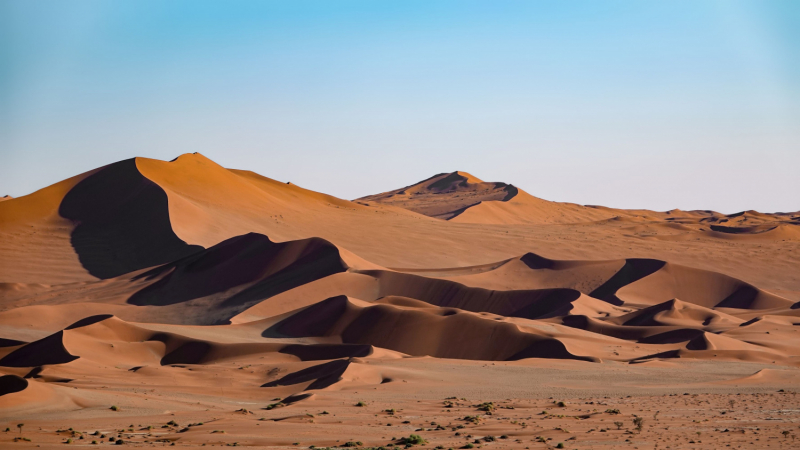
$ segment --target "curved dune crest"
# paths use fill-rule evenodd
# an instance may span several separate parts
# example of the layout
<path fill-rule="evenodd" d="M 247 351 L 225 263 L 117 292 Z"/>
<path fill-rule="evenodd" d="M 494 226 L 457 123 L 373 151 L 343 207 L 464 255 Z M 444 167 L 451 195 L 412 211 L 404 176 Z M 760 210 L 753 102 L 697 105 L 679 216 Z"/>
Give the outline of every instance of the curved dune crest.
<path fill-rule="evenodd" d="M 784 307 L 790 307 L 793 302 L 757 288 L 749 284 L 723 274 L 666 263 L 661 269 L 619 289 L 616 294 L 618 298 L 627 303 L 650 305 L 663 302 L 677 297 L 686 302 L 709 308 L 719 307 L 743 309 L 764 309 Z"/>
<path fill-rule="evenodd" d="M 439 174 L 411 186 L 375 195 L 360 198 L 355 201 L 362 202 L 372 202 L 400 207 L 432 217 L 449 220 L 459 215 L 469 208 L 483 201 L 508 201 L 515 197 L 519 191 L 516 187 L 503 183 L 485 182 L 465 172 L 457 172 Z"/>
<path fill-rule="evenodd" d="M 15 375 L 5 375 L 0 378 L 0 391 L 5 391 L 5 394 L 0 395 L 0 411 L 13 417 L 21 417 L 25 414 L 72 409 L 76 408 L 76 404 L 70 397 L 65 388 L 37 381 L 24 379 Z"/>
<path fill-rule="evenodd" d="M 471 207 L 467 208 L 451 219 L 455 222 L 464 223 L 516 225 L 525 224 L 562 224 L 590 222 L 613 218 L 617 214 L 577 204 L 552 202 L 538 198 L 520 190 L 518 194 L 508 201 L 483 201 Z"/>
<path fill-rule="evenodd" d="M 512 185 L 500 182 L 485 182 L 465 172 L 456 172 L 439 174 L 411 186 L 379 194 L 359 198 L 357 201 L 368 202 L 397 206 L 432 217 L 462 223 L 494 224 L 567 223 L 586 222 L 612 218 L 615 214 L 601 210 L 574 204 L 551 202 L 534 197 Z"/>
<path fill-rule="evenodd" d="M 65 195 L 58 208 L 59 215 L 76 223 L 71 235 L 71 243 L 83 266 L 93 275 L 101 279 L 110 278 L 140 269 L 165 263 L 195 252 L 202 247 L 189 245 L 177 237 L 172 229 L 166 193 L 157 185 L 143 176 L 138 169 L 134 158 L 109 165 L 81 180 Z"/>
<path fill-rule="evenodd" d="M 127 303 L 140 306 L 149 305 L 167 306 L 202 298 L 209 299 L 208 306 L 218 310 L 220 320 L 226 320 L 250 305 L 285 291 L 333 274 L 346 271 L 348 267 L 342 260 L 337 247 L 321 239 L 312 239 L 276 244 L 263 235 L 251 233 L 246 235 L 234 237 L 212 247 L 171 263 L 137 275 L 134 279 L 158 279 L 156 281 L 131 296 Z"/>
<path fill-rule="evenodd" d="M 416 356 L 431 356 L 445 358 L 488 360 L 513 360 L 533 357 L 571 359 L 594 361 L 595 358 L 575 355 L 569 352 L 563 344 L 552 338 L 520 330 L 518 326 L 450 308 L 437 308 L 426 305 L 421 308 L 412 306 L 406 301 L 404 307 L 389 303 L 371 304 L 341 296 L 328 299 L 292 315 L 278 323 L 264 333 L 296 337 L 307 337 L 340 336 L 343 343 L 368 344 Z"/>
<path fill-rule="evenodd" d="M 73 355 L 65 348 L 63 340 L 63 332 L 60 331 L 44 339 L 27 344 L 11 353 L 0 359 L 0 366 L 7 367 L 31 367 L 54 364 L 64 364 L 78 359 L 78 356 Z"/>
<path fill-rule="evenodd" d="M 614 322 L 627 326 L 683 326 L 700 328 L 705 327 L 731 327 L 741 325 L 745 321 L 717 311 L 684 302 L 677 299 L 673 299 L 668 301 L 615 318 Z"/>
<path fill-rule="evenodd" d="M 28 381 L 18 376 L 14 375 L 4 375 L 0 377 L 0 396 L 22 391 L 28 387 Z"/>
<path fill-rule="evenodd" d="M 473 371 L 484 373 L 540 367 L 550 370 L 594 370 L 628 374 L 654 366 L 677 369 L 718 360 L 800 367 L 800 291 L 793 278 L 798 260 L 784 241 L 799 239 L 800 214 L 745 212 L 729 215 L 708 211 L 667 211 L 625 210 L 545 201 L 505 183 L 488 183 L 464 172 L 445 173 L 405 188 L 351 202 L 244 171 L 227 169 L 198 154 L 185 154 L 170 162 L 136 158 L 105 166 L 25 196 L 0 202 L 0 408 L 9 414 L 85 408 L 108 408 L 163 386 L 178 393 L 182 407 L 205 411 L 212 390 L 244 404 L 261 395 L 290 402 L 311 400 L 327 403 L 334 391 L 361 387 L 419 392 L 417 382 L 458 383 Z M 176 403 L 154 394 L 129 410 L 173 411 Z M 429 372 L 452 366 L 466 371 L 428 379 Z"/>
<path fill-rule="evenodd" d="M 293 385 L 313 381 L 305 387 L 305 390 L 323 389 L 328 387 L 341 380 L 344 373 L 350 365 L 349 360 L 338 359 L 329 362 L 307 368 L 287 375 L 278 380 L 273 381 L 263 384 L 262 387 L 271 387 Z"/>

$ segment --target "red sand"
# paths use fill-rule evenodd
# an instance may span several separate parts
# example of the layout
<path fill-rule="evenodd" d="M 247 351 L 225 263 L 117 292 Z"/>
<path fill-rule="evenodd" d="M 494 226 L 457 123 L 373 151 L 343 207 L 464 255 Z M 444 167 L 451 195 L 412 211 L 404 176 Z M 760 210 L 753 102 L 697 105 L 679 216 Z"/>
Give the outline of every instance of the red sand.
<path fill-rule="evenodd" d="M 726 446 L 793 448 L 794 391 L 800 384 L 800 277 L 800 218 L 794 214 L 622 210 L 549 202 L 504 183 L 487 183 L 461 171 L 439 175 L 412 186 L 350 202 L 243 171 L 225 169 L 196 153 L 168 162 L 137 158 L 109 165 L 0 204 L 0 411 L 10 430 L 0 438 L 15 445 L 108 442 L 112 436 L 133 443 L 222 444 L 300 446 L 384 446 L 414 432 L 436 446 L 552 447 L 563 440 L 569 449 L 605 446 L 715 447 Z M 634 416 L 648 417 L 642 429 L 634 429 Z M 546 397 L 567 401 L 562 408 Z"/>

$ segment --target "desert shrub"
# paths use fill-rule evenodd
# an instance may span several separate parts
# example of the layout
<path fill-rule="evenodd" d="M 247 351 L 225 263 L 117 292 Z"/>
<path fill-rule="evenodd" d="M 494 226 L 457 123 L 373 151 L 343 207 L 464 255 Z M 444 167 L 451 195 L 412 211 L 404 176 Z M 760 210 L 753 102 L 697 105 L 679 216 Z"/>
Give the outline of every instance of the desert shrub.
<path fill-rule="evenodd" d="M 401 438 L 400 440 L 400 444 L 409 445 L 422 445 L 427 443 L 427 441 L 420 436 L 421 435 L 412 434 L 407 437 Z"/>

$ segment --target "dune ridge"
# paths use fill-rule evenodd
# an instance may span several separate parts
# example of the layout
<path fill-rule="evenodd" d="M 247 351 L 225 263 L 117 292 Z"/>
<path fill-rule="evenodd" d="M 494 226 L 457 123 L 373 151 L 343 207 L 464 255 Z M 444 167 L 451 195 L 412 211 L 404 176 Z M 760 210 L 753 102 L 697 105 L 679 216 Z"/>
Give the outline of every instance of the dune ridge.
<path fill-rule="evenodd" d="M 170 162 L 135 158 L 110 164 L 0 205 L 0 413 L 97 408 L 100 386 L 170 386 L 187 395 L 203 395 L 213 380 L 224 380 L 234 393 L 284 399 L 278 407 L 309 403 L 332 392 L 366 387 L 403 390 L 401 383 L 425 378 L 409 368 L 420 361 L 444 365 L 483 361 L 523 368 L 542 360 L 574 367 L 654 367 L 689 361 L 783 365 L 792 370 L 800 366 L 800 296 L 800 285 L 792 285 L 792 248 L 800 222 L 797 213 L 762 214 L 751 210 L 727 216 L 711 211 L 628 211 L 545 201 L 506 183 L 487 183 L 465 172 L 442 173 L 411 186 L 351 202 L 241 170 L 227 169 L 198 154 L 185 154 Z M 681 253 L 694 246 L 716 249 L 712 263 L 697 267 L 634 248 L 632 242 Z M 775 248 L 775 265 L 765 256 L 755 264 L 734 254 L 737 248 Z M 576 238 L 566 258 L 552 251 L 557 244 Z M 598 233 L 578 242 L 578 235 Z M 758 383 L 756 376 L 741 382 Z"/>

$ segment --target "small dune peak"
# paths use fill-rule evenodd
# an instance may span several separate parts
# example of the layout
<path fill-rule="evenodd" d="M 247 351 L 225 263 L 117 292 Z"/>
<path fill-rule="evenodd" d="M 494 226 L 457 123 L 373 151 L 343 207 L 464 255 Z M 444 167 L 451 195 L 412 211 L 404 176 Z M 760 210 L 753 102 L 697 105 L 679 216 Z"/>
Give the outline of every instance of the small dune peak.
<path fill-rule="evenodd" d="M 419 213 L 433 217 L 448 220 L 459 215 L 467 209 L 484 202 L 507 202 L 519 194 L 520 190 L 512 185 L 504 182 L 485 182 L 471 174 L 463 171 L 456 171 L 445 173 L 440 173 L 417 183 L 400 189 L 357 199 L 364 201 L 370 201 L 397 206 Z"/>
<path fill-rule="evenodd" d="M 198 152 L 192 153 L 184 153 L 168 161 L 170 163 L 176 163 L 174 162 L 183 163 L 192 162 L 207 163 L 211 163 L 217 165 L 214 161 L 209 158 Z M 136 159 L 149 160 L 149 158 L 140 157 Z"/>
<path fill-rule="evenodd" d="M 455 174 L 466 179 L 468 183 L 483 183 L 484 181 L 467 172 L 463 171 L 456 171 L 452 173 Z"/>
<path fill-rule="evenodd" d="M 538 269 L 552 269 L 555 263 L 555 261 L 541 256 L 531 252 L 528 252 L 519 259 L 524 263 L 530 268 L 535 270 Z"/>
<path fill-rule="evenodd" d="M 436 192 L 444 192 L 451 191 L 466 187 L 470 184 L 474 184 L 476 181 L 470 181 L 476 179 L 479 184 L 481 181 L 471 176 L 471 175 L 456 171 L 451 173 L 431 179 L 429 183 L 421 184 L 420 188 Z"/>

